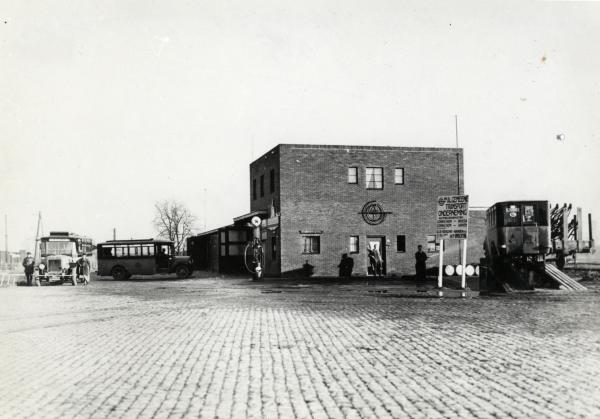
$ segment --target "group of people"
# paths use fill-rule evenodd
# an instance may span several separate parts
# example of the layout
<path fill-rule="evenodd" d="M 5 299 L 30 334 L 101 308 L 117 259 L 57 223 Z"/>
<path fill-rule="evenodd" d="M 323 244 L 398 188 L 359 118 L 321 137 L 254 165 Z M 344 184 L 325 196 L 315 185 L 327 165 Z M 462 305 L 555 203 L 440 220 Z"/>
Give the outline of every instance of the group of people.
<path fill-rule="evenodd" d="M 76 275 L 80 276 L 83 279 L 84 285 L 88 285 L 90 281 L 91 266 L 90 262 L 85 253 L 82 253 L 76 263 Z M 31 256 L 31 252 L 27 252 L 26 256 L 23 260 L 22 264 L 27 282 L 27 286 L 32 286 L 33 279 L 35 267 L 35 259 Z M 36 278 L 36 285 L 39 286 L 41 285 L 39 279 Z"/>
<path fill-rule="evenodd" d="M 422 246 L 418 245 L 415 255 L 415 266 L 417 287 L 420 289 L 424 287 L 426 280 L 426 262 L 428 258 L 427 254 L 422 250 Z M 383 277 L 383 258 L 376 243 L 371 247 L 367 247 L 368 258 L 371 271 L 373 275 L 380 278 Z M 338 266 L 340 277 L 351 277 L 354 264 L 354 260 L 345 253 L 344 253 Z"/>

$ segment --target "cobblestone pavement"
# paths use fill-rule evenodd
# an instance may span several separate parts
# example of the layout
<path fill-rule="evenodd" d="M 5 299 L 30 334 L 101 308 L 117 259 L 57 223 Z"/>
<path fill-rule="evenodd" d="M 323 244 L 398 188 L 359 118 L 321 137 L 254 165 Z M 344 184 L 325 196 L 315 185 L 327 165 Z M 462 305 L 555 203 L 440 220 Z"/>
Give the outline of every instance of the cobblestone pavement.
<path fill-rule="evenodd" d="M 430 418 L 471 417 L 600 417 L 600 286 L 583 293 L 552 291 L 467 299 L 405 298 L 396 292 L 402 285 L 342 284 L 254 283 L 244 279 L 199 278 L 182 280 L 93 281 L 91 286 L 15 287 L 0 289 L 0 416 L 9 418 L 120 417 L 204 417 L 208 418 L 273 417 L 401 417 Z"/>

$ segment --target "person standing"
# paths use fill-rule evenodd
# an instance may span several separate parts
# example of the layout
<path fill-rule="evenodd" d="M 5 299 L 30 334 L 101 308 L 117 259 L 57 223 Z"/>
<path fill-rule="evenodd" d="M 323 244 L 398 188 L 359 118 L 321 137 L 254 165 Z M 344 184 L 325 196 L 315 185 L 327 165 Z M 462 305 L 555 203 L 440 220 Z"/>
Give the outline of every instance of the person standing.
<path fill-rule="evenodd" d="M 415 258 L 416 262 L 415 266 L 416 272 L 416 283 L 418 289 L 424 287 L 426 279 L 426 261 L 428 257 L 426 253 L 422 251 L 422 246 L 418 245 L 417 251 L 415 254 Z"/>
<path fill-rule="evenodd" d="M 86 254 L 84 253 L 83 253 L 77 262 L 79 272 L 83 278 L 84 282 L 84 285 L 88 285 L 90 280 L 90 275 L 91 267 L 90 262 L 87 258 Z"/>
<path fill-rule="evenodd" d="M 34 260 L 32 256 L 31 258 L 31 252 L 27 252 L 27 256 L 23 259 L 22 266 L 24 267 L 24 271 L 26 278 L 28 287 L 32 285 L 32 279 L 34 271 Z"/>
<path fill-rule="evenodd" d="M 375 270 L 376 275 L 381 278 L 382 277 L 383 263 L 383 259 L 381 255 L 380 251 L 377 246 L 377 244 L 374 244 L 373 253 L 375 261 Z"/>

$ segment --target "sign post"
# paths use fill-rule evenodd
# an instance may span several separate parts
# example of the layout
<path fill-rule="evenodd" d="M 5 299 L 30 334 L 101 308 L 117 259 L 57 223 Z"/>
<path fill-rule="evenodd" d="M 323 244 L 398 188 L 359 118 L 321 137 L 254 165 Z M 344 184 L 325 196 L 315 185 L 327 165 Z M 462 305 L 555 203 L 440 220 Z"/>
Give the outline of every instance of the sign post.
<path fill-rule="evenodd" d="M 462 264 L 461 285 L 462 290 L 466 289 L 466 280 L 465 275 L 468 228 L 468 203 L 469 199 L 468 195 L 450 195 L 448 196 L 439 196 L 437 203 L 437 237 L 440 242 L 440 264 L 438 278 L 438 294 L 442 296 L 443 246 L 445 240 L 454 239 L 463 240 L 463 248 L 461 264 Z M 464 291 L 461 296 L 465 296 Z"/>
<path fill-rule="evenodd" d="M 442 285 L 443 287 L 443 255 L 444 241 L 442 238 L 440 241 L 439 265 L 438 276 L 438 296 L 441 297 L 443 296 Z"/>

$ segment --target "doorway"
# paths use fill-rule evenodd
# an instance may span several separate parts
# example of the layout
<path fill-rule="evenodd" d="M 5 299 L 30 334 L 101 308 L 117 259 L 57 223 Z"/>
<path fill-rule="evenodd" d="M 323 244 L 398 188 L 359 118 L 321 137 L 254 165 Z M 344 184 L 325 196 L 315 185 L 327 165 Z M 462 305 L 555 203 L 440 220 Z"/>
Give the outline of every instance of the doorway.
<path fill-rule="evenodd" d="M 368 249 L 373 249 L 376 247 L 379 251 L 381 255 L 382 261 L 382 274 L 386 276 L 386 255 L 385 236 L 367 236 L 367 245 Z M 369 257 L 369 253 L 367 250 L 367 276 L 374 276 L 375 274 L 370 262 Z"/>

